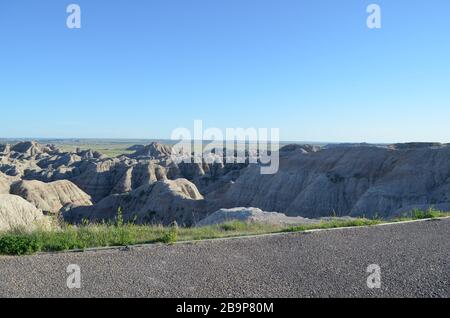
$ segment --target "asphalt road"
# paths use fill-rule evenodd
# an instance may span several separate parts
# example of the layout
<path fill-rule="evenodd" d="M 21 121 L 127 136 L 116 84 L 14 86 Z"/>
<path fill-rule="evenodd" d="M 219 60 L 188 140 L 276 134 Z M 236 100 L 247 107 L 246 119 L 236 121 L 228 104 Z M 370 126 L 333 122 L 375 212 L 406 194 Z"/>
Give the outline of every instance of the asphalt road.
<path fill-rule="evenodd" d="M 291 234 L 253 238 L 178 244 L 173 246 L 157 245 L 132 248 L 128 250 L 107 250 L 76 253 L 47 254 L 28 257 L 0 257 L 0 296 L 5 297 L 317 297 L 450 297 L 450 219 L 367 228 L 345 229 L 321 232 Z M 381 271 L 381 288 L 370 289 L 367 285 L 367 267 L 371 264 L 379 264 Z M 67 267 L 70 263 L 79 265 L 81 272 L 81 289 L 67 287 Z"/>

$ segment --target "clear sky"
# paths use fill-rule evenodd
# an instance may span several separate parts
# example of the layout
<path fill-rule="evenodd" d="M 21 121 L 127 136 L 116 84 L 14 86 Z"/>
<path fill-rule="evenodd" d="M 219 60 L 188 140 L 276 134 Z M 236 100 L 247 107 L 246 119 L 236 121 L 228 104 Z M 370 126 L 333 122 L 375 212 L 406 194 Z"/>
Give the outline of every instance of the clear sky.
<path fill-rule="evenodd" d="M 205 127 L 279 127 L 282 140 L 358 142 L 450 141 L 450 0 L 116 0 L 112 1 L 98 0 L 0 0 L 0 137 L 153 138 L 167 138 L 176 127 L 193 128 L 194 119 L 203 119 Z M 66 27 L 66 8 L 72 2 L 81 6 L 82 29 L 72 31 Z M 382 29 L 368 30 L 366 8 L 371 3 L 380 4 L 382 11 Z"/>

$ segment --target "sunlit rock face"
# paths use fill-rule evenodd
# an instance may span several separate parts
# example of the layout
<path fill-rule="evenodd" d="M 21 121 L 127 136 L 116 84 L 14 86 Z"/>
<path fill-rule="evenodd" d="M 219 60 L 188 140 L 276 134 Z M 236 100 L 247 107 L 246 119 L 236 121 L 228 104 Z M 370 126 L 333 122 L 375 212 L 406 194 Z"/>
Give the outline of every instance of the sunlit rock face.
<path fill-rule="evenodd" d="M 334 147 L 315 152 L 300 154 L 296 152 L 292 155 L 283 155 L 281 159 L 279 172 L 273 175 L 261 175 L 255 166 L 247 168 L 225 194 L 223 200 L 225 206 L 252 206 L 268 211 L 282 212 L 292 216 L 316 217 L 333 215 L 372 216 L 390 217 L 415 207 L 437 206 L 444 207 L 450 205 L 450 146 L 437 144 L 428 145 L 416 144 L 408 144 L 385 147 L 361 146 Z"/>
<path fill-rule="evenodd" d="M 193 225 L 221 208 L 252 207 L 285 214 L 289 217 L 305 217 L 310 218 L 336 216 L 394 217 L 410 211 L 415 208 L 425 209 L 432 206 L 438 209 L 450 210 L 450 147 L 444 144 L 430 143 L 413 143 L 376 146 L 367 144 L 335 144 L 322 147 L 292 144 L 280 147 L 280 166 L 277 173 L 270 175 L 261 175 L 261 167 L 256 164 L 201 161 L 194 163 L 173 161 L 172 147 L 158 143 L 131 147 L 134 153 L 110 158 L 96 151 L 78 149 L 72 152 L 64 152 L 52 145 L 41 145 L 35 142 L 21 142 L 13 145 L 0 145 L 0 194 L 16 194 L 22 197 L 36 208 L 47 213 L 62 213 L 68 222 L 78 222 L 83 218 L 94 220 L 113 220 L 120 207 L 126 219 L 137 222 L 169 224 L 174 221 L 180 224 Z M 221 152 L 211 151 L 206 155 L 216 157 Z"/>
<path fill-rule="evenodd" d="M 59 212 L 61 208 L 69 204 L 72 206 L 87 206 L 92 205 L 91 197 L 80 189 L 74 184 L 67 180 L 63 180 L 47 183 L 35 180 L 24 180 L 15 183 L 11 186 L 10 193 L 20 196 L 32 204 L 39 209 L 45 212 L 55 214 Z"/>
<path fill-rule="evenodd" d="M 16 229 L 20 229 L 30 231 L 37 228 L 45 228 L 50 226 L 50 222 L 44 215 L 41 210 L 37 209 L 35 206 L 18 196 L 7 194 L 0 194 L 0 231 L 8 231 Z"/>
<path fill-rule="evenodd" d="M 191 225 L 200 219 L 204 217 L 204 198 L 197 189 L 195 185 L 186 179 L 178 179 L 176 180 L 169 180 L 157 181 L 151 184 L 144 185 L 128 193 L 122 194 L 114 194 L 107 197 L 94 206 L 73 208 L 63 213 L 64 218 L 70 222 L 78 223 L 85 219 L 95 222 L 114 219 L 120 209 L 125 221 L 131 221 L 139 223 L 169 224 L 175 221 L 181 225 Z"/>

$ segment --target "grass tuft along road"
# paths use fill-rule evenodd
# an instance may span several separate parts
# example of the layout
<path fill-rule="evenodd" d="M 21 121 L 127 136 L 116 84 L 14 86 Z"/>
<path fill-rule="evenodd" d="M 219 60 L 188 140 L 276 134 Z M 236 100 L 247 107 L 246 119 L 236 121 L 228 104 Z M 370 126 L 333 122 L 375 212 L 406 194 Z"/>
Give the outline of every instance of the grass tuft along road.
<path fill-rule="evenodd" d="M 19 229 L 0 234 L 0 254 L 7 255 L 26 255 L 41 252 L 51 252 L 100 247 L 125 246 L 141 244 L 160 243 L 172 244 L 178 241 L 185 241 L 258 235 L 271 233 L 294 232 L 301 232 L 313 229 L 325 229 L 332 228 L 377 225 L 386 221 L 376 219 L 372 220 L 362 218 L 358 219 L 333 219 L 317 223 L 294 226 L 287 226 L 234 221 L 216 225 L 186 228 L 176 226 L 166 227 L 150 225 L 138 225 L 131 223 L 124 223 L 120 209 L 115 221 L 104 224 L 84 224 L 80 226 L 76 226 L 65 224 L 55 224 L 52 230 L 46 229 L 29 232 Z M 417 210 L 412 212 L 411 216 L 399 220 L 405 220 L 429 218 L 444 217 L 450 214 L 430 209 L 426 212 Z"/>

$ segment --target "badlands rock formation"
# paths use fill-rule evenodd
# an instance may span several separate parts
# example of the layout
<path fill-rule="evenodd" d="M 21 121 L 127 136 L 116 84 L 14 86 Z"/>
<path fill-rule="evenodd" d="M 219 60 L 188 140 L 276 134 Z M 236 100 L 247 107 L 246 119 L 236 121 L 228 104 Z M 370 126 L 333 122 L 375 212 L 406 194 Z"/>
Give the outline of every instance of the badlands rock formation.
<path fill-rule="evenodd" d="M 32 230 L 38 227 L 49 227 L 49 222 L 42 212 L 30 203 L 18 196 L 7 194 L 0 194 L 0 231 L 6 231 L 16 229 Z"/>
<path fill-rule="evenodd" d="M 85 193 L 74 184 L 67 180 L 63 180 L 47 183 L 35 180 L 30 181 L 26 180 L 21 181 L 13 184 L 9 193 L 17 195 L 25 199 L 39 209 L 47 213 L 57 213 L 65 206 L 69 204 L 72 206 L 87 206 L 92 205 L 91 197 Z"/>
<path fill-rule="evenodd" d="M 14 182 L 15 178 L 8 176 L 0 172 L 0 194 L 9 194 L 10 192 L 10 187 L 13 182 Z"/>
<path fill-rule="evenodd" d="M 446 145 L 427 147 L 413 144 L 385 148 L 371 146 L 349 147 L 335 147 L 305 154 L 286 155 L 281 157 L 279 173 L 272 175 L 260 175 L 258 167 L 252 166 L 247 168 L 222 198 L 222 207 L 251 206 L 265 210 L 282 212 L 292 216 L 319 217 L 334 214 L 338 215 L 392 217 L 417 206 L 430 207 L 438 204 L 450 207 L 450 147 Z"/>
<path fill-rule="evenodd" d="M 132 157 L 139 158 L 139 157 L 156 159 L 164 159 L 170 157 L 172 154 L 172 147 L 155 142 L 153 142 L 148 145 L 144 146 L 141 148 L 136 148 L 136 152 L 132 155 Z"/>
<path fill-rule="evenodd" d="M 64 218 L 72 222 L 79 222 L 84 219 L 88 219 L 95 222 L 113 220 L 117 215 L 119 207 L 122 211 L 124 220 L 142 223 L 160 223 L 169 224 L 176 220 L 181 225 L 189 225 L 193 224 L 204 216 L 203 197 L 197 189 L 194 184 L 185 179 L 167 180 L 157 181 L 151 184 L 144 185 L 131 192 L 123 194 L 116 194 L 108 196 L 95 205 L 88 207 L 81 207 L 69 209 L 64 213 Z"/>
<path fill-rule="evenodd" d="M 117 182 L 112 190 L 112 193 L 117 194 L 129 192 L 138 188 L 144 185 L 149 185 L 157 181 L 166 180 L 167 173 L 165 168 L 155 163 L 151 162 L 141 162 L 129 167 L 122 176 L 120 180 Z"/>
<path fill-rule="evenodd" d="M 196 224 L 196 226 L 204 226 L 218 224 L 233 221 L 261 223 L 275 225 L 288 225 L 313 224 L 321 221 L 318 219 L 309 219 L 301 217 L 289 217 L 284 214 L 275 212 L 266 212 L 256 208 L 233 208 L 231 209 L 221 209 L 213 213 Z"/>
<path fill-rule="evenodd" d="M 211 214 L 223 208 L 251 207 L 283 213 L 290 217 L 318 218 L 333 215 L 339 216 L 394 217 L 418 207 L 424 209 L 432 206 L 450 211 L 450 146 L 445 144 L 419 143 L 386 145 L 350 144 L 337 144 L 321 147 L 306 145 L 288 145 L 280 148 L 280 167 L 278 173 L 271 175 L 261 175 L 259 166 L 255 164 L 206 161 L 195 163 L 179 163 L 172 160 L 172 147 L 156 143 L 134 146 L 134 154 L 108 158 L 97 152 L 88 150 L 78 150 L 74 152 L 63 152 L 51 145 L 41 145 L 35 142 L 23 142 L 13 145 L 0 145 L 0 193 L 16 193 L 44 211 L 55 213 L 60 210 L 68 221 L 79 222 L 84 218 L 95 220 L 114 219 L 120 207 L 126 219 L 140 222 L 169 223 L 176 220 L 179 224 L 192 225 Z M 219 159 L 220 154 L 210 150 L 209 157 Z"/>

